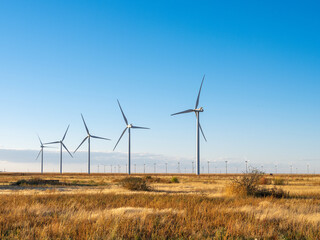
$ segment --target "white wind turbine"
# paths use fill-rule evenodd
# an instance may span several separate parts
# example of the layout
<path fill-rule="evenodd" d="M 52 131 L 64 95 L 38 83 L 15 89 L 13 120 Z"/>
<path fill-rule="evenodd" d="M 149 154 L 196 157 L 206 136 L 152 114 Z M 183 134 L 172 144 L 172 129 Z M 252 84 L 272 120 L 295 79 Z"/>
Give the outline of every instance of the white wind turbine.
<path fill-rule="evenodd" d="M 90 133 L 87 126 L 82 114 L 81 115 L 82 119 L 87 133 L 88 134 L 83 140 L 74 152 L 74 154 L 87 139 L 88 141 L 88 174 L 90 174 L 90 143 L 91 137 L 93 138 L 105 140 L 109 140 L 111 139 L 95 136 L 90 134 Z"/>
<path fill-rule="evenodd" d="M 205 75 L 204 75 L 202 80 L 198 95 L 194 109 L 190 109 L 180 112 L 172 114 L 170 115 L 172 116 L 180 114 L 188 113 L 193 112 L 195 113 L 197 120 L 197 133 L 196 140 L 197 138 L 196 145 L 197 154 L 196 159 L 196 165 L 197 169 L 196 170 L 196 174 L 199 175 L 200 173 L 200 135 L 199 130 L 200 130 L 205 140 L 206 141 L 207 141 L 205 137 L 204 133 L 200 124 L 200 112 L 204 112 L 203 107 L 198 108 L 200 95 Z"/>
<path fill-rule="evenodd" d="M 65 133 L 63 137 L 60 141 L 51 142 L 47 143 L 45 143 L 45 145 L 48 144 L 60 144 L 60 174 L 62 174 L 62 148 L 66 148 L 64 149 L 69 153 L 72 158 L 73 158 L 72 154 L 69 151 L 63 142 L 65 138 L 68 131 L 70 125 L 68 125 L 68 126 Z"/>
<path fill-rule="evenodd" d="M 124 122 L 125 120 L 126 127 L 122 133 L 113 150 L 113 152 L 116 148 L 119 142 L 126 131 L 128 129 L 128 163 L 128 173 L 130 176 L 131 172 L 131 129 L 150 129 L 150 128 L 134 126 L 134 125 L 128 123 L 128 121 L 123 111 L 119 102 L 119 100 L 117 100 L 119 107 L 123 116 Z"/>
<path fill-rule="evenodd" d="M 41 174 L 43 174 L 43 148 L 50 148 L 46 146 L 45 147 L 41 140 L 39 136 L 38 137 L 40 143 L 40 147 L 41 149 L 38 154 L 36 158 L 36 161 L 39 157 L 41 153 Z"/>

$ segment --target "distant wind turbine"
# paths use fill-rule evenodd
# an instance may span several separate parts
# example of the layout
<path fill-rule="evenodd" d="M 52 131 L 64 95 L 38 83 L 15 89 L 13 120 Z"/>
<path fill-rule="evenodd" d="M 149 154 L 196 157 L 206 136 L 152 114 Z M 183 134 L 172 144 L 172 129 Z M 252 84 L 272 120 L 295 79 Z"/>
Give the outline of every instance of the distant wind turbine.
<path fill-rule="evenodd" d="M 134 125 L 128 123 L 128 121 L 121 107 L 119 100 L 117 100 L 118 104 L 122 114 L 124 120 L 126 125 L 126 127 L 122 133 L 113 150 L 113 152 L 116 148 L 122 137 L 128 128 L 128 131 L 128 164 L 128 173 L 130 176 L 131 172 L 131 128 L 134 129 L 150 129 L 150 128 L 134 126 Z"/>
<path fill-rule="evenodd" d="M 75 153 L 87 139 L 88 141 L 88 174 L 90 174 L 90 141 L 91 137 L 93 138 L 105 140 L 109 140 L 111 139 L 95 136 L 90 134 L 90 133 L 87 126 L 82 114 L 81 115 L 82 119 L 87 133 L 88 134 L 83 140 L 74 152 Z"/>
<path fill-rule="evenodd" d="M 170 115 L 172 116 L 180 114 L 188 113 L 193 112 L 195 113 L 197 120 L 197 133 L 196 140 L 197 138 L 196 148 L 197 152 L 196 173 L 198 176 L 200 173 L 200 137 L 199 130 L 200 130 L 202 134 L 205 141 L 207 141 L 201 126 L 200 123 L 200 112 L 204 112 L 203 107 L 198 108 L 200 96 L 201 91 L 205 76 L 206 75 L 204 75 L 202 80 L 198 95 L 194 109 L 190 109 L 180 112 L 172 114 Z"/>
<path fill-rule="evenodd" d="M 51 142 L 47 143 L 45 143 L 45 145 L 48 144 L 60 144 L 60 174 L 62 174 L 62 147 L 66 149 L 65 150 L 69 153 L 69 155 L 73 158 L 72 154 L 69 151 L 63 142 L 65 138 L 68 131 L 70 125 L 68 125 L 68 126 L 63 137 L 60 141 Z"/>
<path fill-rule="evenodd" d="M 40 147 L 41 149 L 38 154 L 36 158 L 36 161 L 39 157 L 41 153 L 41 174 L 43 174 L 43 148 L 48 148 L 46 145 L 45 147 L 41 140 L 39 136 L 38 137 L 40 143 Z"/>

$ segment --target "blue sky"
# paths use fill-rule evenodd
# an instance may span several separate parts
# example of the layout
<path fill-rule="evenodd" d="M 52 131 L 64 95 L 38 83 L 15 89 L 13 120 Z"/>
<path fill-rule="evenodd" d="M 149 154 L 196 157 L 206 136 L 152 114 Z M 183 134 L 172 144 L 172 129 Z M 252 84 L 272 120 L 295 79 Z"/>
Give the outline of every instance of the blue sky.
<path fill-rule="evenodd" d="M 86 134 L 79 113 L 83 114 L 92 133 L 113 139 L 111 142 L 92 141 L 92 151 L 105 153 L 104 158 L 94 160 L 93 164 L 108 164 L 112 161 L 110 155 L 117 140 L 125 126 L 116 101 L 118 97 L 129 121 L 135 124 L 150 127 L 149 131 L 139 130 L 132 132 L 132 151 L 140 156 L 151 156 L 150 164 L 155 161 L 175 163 L 180 160 L 189 169 L 195 156 L 195 114 L 170 117 L 172 113 L 193 107 L 203 74 L 207 74 L 200 101 L 205 111 L 200 117 L 208 142 L 201 141 L 201 154 L 203 162 L 215 160 L 220 169 L 227 158 L 231 167 L 244 168 L 243 159 L 249 159 L 252 165 L 259 166 L 263 164 L 272 170 L 276 163 L 282 171 L 288 171 L 290 163 L 302 170 L 307 163 L 320 173 L 320 93 L 320 7 L 318 1 L 270 1 L 266 2 L 250 1 L 241 2 L 237 1 L 0 1 L 0 84 L 1 88 L 0 149 L 13 151 L 9 158 L 6 154 L 0 155 L 1 165 L 12 171 L 30 164 L 30 170 L 38 170 L 38 163 L 29 155 L 23 159 L 17 150 L 37 151 L 38 147 L 37 133 L 46 141 L 55 141 L 62 137 L 67 125 L 71 124 L 65 144 L 73 151 Z M 64 155 L 66 164 L 79 164 L 85 168 L 87 159 L 79 153 L 73 160 Z M 127 150 L 127 139 L 123 138 L 117 149 L 123 155 Z M 135 160 L 141 165 L 145 158 Z M 86 152 L 86 145 L 79 150 Z M 125 165 L 125 158 L 118 162 Z"/>

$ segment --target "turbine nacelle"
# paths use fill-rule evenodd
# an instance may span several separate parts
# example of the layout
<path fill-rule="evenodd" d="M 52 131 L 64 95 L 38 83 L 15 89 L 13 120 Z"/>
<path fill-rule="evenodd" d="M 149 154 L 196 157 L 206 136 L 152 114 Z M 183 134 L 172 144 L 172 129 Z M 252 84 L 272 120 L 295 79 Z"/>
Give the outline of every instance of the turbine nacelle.
<path fill-rule="evenodd" d="M 127 125 L 127 128 L 132 128 L 132 126 L 134 125 L 131 124 Z"/>
<path fill-rule="evenodd" d="M 194 112 L 203 112 L 204 111 L 203 107 L 201 107 L 197 109 L 194 109 Z"/>

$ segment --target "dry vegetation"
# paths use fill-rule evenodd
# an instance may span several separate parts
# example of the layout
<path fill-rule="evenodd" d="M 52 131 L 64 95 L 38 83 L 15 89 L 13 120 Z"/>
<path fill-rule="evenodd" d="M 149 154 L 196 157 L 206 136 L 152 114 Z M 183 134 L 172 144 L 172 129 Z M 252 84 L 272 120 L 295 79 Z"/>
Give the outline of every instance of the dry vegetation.
<path fill-rule="evenodd" d="M 161 175 L 146 176 L 142 175 L 134 175 L 133 180 L 124 175 L 96 174 L 89 176 L 85 174 L 46 174 L 42 176 L 33 174 L 0 174 L 0 239 L 320 239 L 320 175 L 288 175 L 266 176 L 260 175 L 254 185 L 256 189 L 276 189 L 290 193 L 279 198 L 273 196 L 265 197 L 252 194 L 235 194 L 229 195 L 226 189 L 236 182 L 249 181 L 238 175 L 206 175 L 199 177 L 188 175 L 171 176 Z M 147 187 L 141 190 L 141 184 Z M 136 187 L 131 189 L 131 183 Z M 125 185 L 128 181 L 130 186 Z"/>

